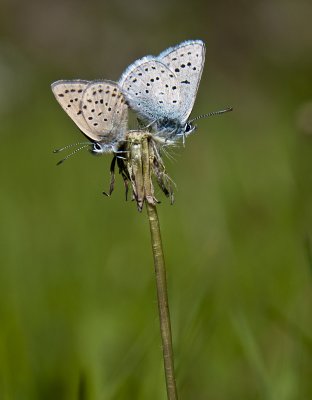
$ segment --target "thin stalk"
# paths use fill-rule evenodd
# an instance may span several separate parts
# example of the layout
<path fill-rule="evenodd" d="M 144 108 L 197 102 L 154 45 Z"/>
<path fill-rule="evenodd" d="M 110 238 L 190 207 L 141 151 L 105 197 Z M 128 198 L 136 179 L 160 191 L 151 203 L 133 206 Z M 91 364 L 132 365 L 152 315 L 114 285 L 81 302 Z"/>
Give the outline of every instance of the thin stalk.
<path fill-rule="evenodd" d="M 178 400 L 174 369 L 174 362 L 172 340 L 170 317 L 168 302 L 167 285 L 165 263 L 162 245 L 159 221 L 156 206 L 147 196 L 146 206 L 150 229 L 155 271 L 157 294 L 158 306 L 160 325 L 165 373 L 167 393 L 168 400 Z M 150 161 L 150 157 L 148 139 L 146 138 L 142 143 L 142 163 L 145 191 L 146 195 L 150 195 L 152 185 L 151 180 Z"/>
<path fill-rule="evenodd" d="M 166 272 L 165 267 L 164 256 L 162 246 L 160 228 L 156 206 L 146 202 L 146 205 L 150 228 L 155 270 L 157 293 L 160 324 L 162 343 L 164 363 L 165 374 L 168 400 L 178 400 L 174 370 L 174 362 L 172 340 L 170 317 L 169 311 L 167 289 Z"/>

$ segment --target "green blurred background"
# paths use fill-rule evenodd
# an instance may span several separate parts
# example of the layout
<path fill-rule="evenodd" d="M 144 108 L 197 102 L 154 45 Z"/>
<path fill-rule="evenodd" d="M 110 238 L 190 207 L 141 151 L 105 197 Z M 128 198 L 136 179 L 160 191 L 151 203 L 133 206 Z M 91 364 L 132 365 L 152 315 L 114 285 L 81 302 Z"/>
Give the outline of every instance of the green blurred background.
<path fill-rule="evenodd" d="M 49 84 L 58 79 L 117 79 L 129 63 L 147 54 L 155 54 L 186 39 L 203 39 L 207 45 L 206 63 L 192 116 L 232 105 L 233 113 L 200 121 L 198 130 L 180 147 L 171 152 L 175 160 L 166 159 L 167 168 L 177 185 L 176 202 L 172 207 L 158 190 L 159 211 L 166 257 L 178 386 L 181 400 L 276 399 L 312 399 L 312 249 L 311 245 L 312 201 L 312 30 L 312 3 L 308 0 L 247 1 L 159 0 L 74 1 L 2 0 L 0 7 L 0 152 L 1 174 L 0 209 L 0 400 L 147 400 L 166 399 L 149 231 L 145 212 L 139 214 L 133 201 L 125 202 L 122 179 L 117 176 L 116 189 L 110 199 L 100 193 L 108 189 L 110 156 L 93 157 L 85 150 L 60 167 L 54 166 L 61 157 L 51 153 L 54 148 L 81 140 L 81 135 L 53 97 Z"/>

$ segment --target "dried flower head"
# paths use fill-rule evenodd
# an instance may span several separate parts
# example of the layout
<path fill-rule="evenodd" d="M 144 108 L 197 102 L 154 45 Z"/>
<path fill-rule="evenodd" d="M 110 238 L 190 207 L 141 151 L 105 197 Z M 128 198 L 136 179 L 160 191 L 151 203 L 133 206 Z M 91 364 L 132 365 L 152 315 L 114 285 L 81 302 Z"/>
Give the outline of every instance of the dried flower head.
<path fill-rule="evenodd" d="M 115 169 L 116 163 L 123 178 L 127 195 L 130 181 L 133 198 L 136 202 L 139 211 L 141 211 L 145 201 L 153 205 L 159 203 L 155 196 L 155 192 L 153 182 L 153 177 L 165 195 L 170 198 L 171 205 L 174 202 L 173 183 L 166 171 L 164 163 L 161 157 L 162 147 L 166 145 L 166 142 L 157 138 L 149 132 L 144 130 L 138 130 L 134 131 L 129 131 L 126 136 L 126 141 L 120 147 L 117 153 L 115 154 L 111 164 L 111 181 L 109 195 L 111 194 L 114 188 L 115 176 Z"/>

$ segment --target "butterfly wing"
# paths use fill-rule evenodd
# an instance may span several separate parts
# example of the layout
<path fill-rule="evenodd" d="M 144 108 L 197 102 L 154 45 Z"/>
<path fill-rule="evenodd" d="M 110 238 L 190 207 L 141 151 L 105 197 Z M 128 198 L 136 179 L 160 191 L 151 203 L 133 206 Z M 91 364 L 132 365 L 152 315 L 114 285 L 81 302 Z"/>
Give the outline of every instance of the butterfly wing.
<path fill-rule="evenodd" d="M 192 110 L 195 100 L 203 69 L 205 60 L 205 44 L 200 40 L 192 40 L 183 42 L 176 46 L 167 49 L 158 56 L 157 59 L 166 65 L 175 75 L 178 81 L 178 85 L 181 99 L 180 117 L 182 125 L 185 121 L 186 122 Z"/>
<path fill-rule="evenodd" d="M 81 80 L 60 80 L 52 83 L 51 87 L 56 99 L 63 109 L 69 116 L 83 133 L 91 139 L 93 135 L 91 130 L 82 113 L 81 106 L 81 102 L 85 88 L 89 85 L 89 81 Z"/>
<path fill-rule="evenodd" d="M 125 99 L 120 89 L 116 83 L 111 81 L 106 80 L 104 81 L 93 81 L 85 88 L 81 102 L 81 108 L 83 117 L 92 131 L 92 135 L 91 138 L 96 141 L 100 141 L 110 145 L 119 141 L 124 140 L 127 128 L 128 114 L 128 107 L 125 101 Z"/>
<path fill-rule="evenodd" d="M 199 40 L 186 41 L 174 47 L 169 48 L 163 52 L 158 57 L 148 56 L 143 58 L 130 65 L 122 75 L 119 84 L 128 101 L 131 108 L 138 113 L 140 117 L 149 122 L 153 122 L 159 120 L 174 120 L 183 125 L 187 120 L 192 110 L 195 100 L 204 64 L 205 56 L 205 46 L 203 42 Z"/>
<path fill-rule="evenodd" d="M 149 56 L 136 61 L 128 67 L 126 71 L 122 74 L 119 84 L 131 108 L 138 113 L 141 118 L 146 121 L 152 123 L 159 120 L 168 119 L 175 119 L 179 114 L 179 107 L 180 99 L 177 79 L 174 73 L 165 65 L 161 62 L 156 60 Z"/>
<path fill-rule="evenodd" d="M 51 86 L 53 93 L 61 106 L 84 134 L 93 141 L 100 141 L 104 143 L 111 144 L 115 143 L 124 138 L 127 127 L 128 106 L 126 104 L 124 97 L 116 83 L 109 81 L 96 81 L 92 82 L 81 80 L 73 80 L 71 81 L 62 80 L 54 82 Z"/>

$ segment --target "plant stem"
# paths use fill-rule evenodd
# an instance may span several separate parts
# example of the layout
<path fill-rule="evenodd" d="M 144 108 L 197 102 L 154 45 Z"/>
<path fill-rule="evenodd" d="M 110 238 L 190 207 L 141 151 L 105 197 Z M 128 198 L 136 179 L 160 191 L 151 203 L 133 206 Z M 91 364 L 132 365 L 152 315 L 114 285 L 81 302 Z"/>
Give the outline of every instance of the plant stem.
<path fill-rule="evenodd" d="M 125 168 L 131 181 L 134 195 L 140 212 L 145 202 L 146 205 L 150 228 L 156 280 L 157 295 L 160 325 L 166 383 L 167 395 L 167 400 L 178 400 L 175 378 L 171 328 L 168 301 L 166 275 L 165 264 L 158 216 L 156 207 L 157 201 L 154 195 L 154 191 L 152 179 L 152 173 L 155 173 L 155 156 L 158 166 L 161 161 L 160 157 L 155 154 L 155 150 L 152 144 L 152 139 L 149 132 L 135 131 L 130 131 L 127 138 L 128 148 L 128 156 Z M 164 177 L 168 179 L 163 167 L 160 172 L 158 178 L 165 189 L 165 193 L 172 196 L 172 192 L 167 189 L 167 185 L 163 181 Z"/>
<path fill-rule="evenodd" d="M 166 272 L 165 267 L 164 256 L 162 246 L 160 228 L 156 206 L 147 202 L 146 205 L 150 228 L 155 270 L 157 293 L 160 324 L 165 372 L 167 392 L 167 396 L 168 400 L 178 400 L 174 370 L 174 363 L 172 341 L 170 317 L 169 311 L 167 289 Z"/>

